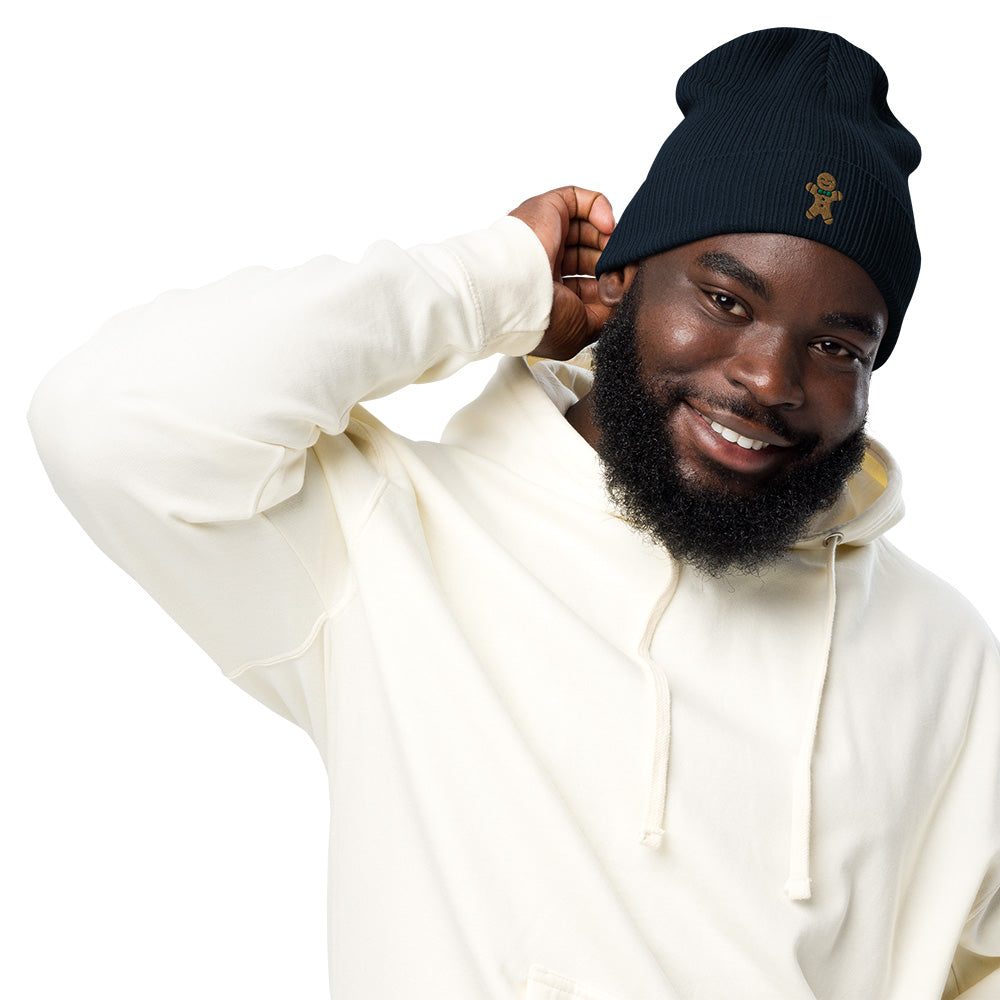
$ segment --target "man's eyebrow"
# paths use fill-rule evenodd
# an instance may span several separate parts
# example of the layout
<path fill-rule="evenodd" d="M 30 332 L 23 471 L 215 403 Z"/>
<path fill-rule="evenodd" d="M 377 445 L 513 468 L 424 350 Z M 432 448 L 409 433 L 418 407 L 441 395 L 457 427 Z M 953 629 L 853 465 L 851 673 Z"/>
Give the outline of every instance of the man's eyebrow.
<path fill-rule="evenodd" d="M 867 314 L 841 313 L 828 313 L 821 317 L 821 323 L 825 326 L 835 329 L 849 329 L 861 332 L 874 340 L 878 340 L 883 332 L 883 324 L 879 318 Z"/>
<path fill-rule="evenodd" d="M 766 301 L 771 298 L 771 288 L 765 279 L 733 255 L 724 251 L 708 251 L 697 258 L 695 263 L 704 268 L 737 280 Z"/>

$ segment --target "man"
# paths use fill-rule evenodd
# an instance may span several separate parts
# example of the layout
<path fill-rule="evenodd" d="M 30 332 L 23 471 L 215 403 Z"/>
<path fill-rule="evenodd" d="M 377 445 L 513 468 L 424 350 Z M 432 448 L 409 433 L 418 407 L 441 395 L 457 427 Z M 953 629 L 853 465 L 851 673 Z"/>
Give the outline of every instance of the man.
<path fill-rule="evenodd" d="M 356 267 L 325 258 L 288 272 L 245 271 L 202 291 L 173 293 L 119 318 L 47 378 L 33 405 L 33 428 L 56 488 L 97 541 L 162 603 L 241 686 L 307 730 L 325 758 L 331 790 L 331 983 L 334 997 L 628 998 L 986 998 L 1000 991 L 1000 661 L 993 638 L 959 596 L 894 550 L 880 535 L 901 516 L 897 469 L 885 449 L 863 436 L 870 374 L 891 352 L 916 279 L 918 256 L 906 183 L 919 149 L 885 104 L 885 75 L 868 55 L 828 33 L 778 29 L 747 35 L 709 54 L 682 77 L 677 94 L 687 119 L 668 140 L 617 228 L 601 195 L 572 187 L 530 199 L 489 231 L 408 252 L 377 244 Z M 495 352 L 510 354 L 480 399 L 454 417 L 440 445 L 405 441 L 355 404 Z M 537 359 L 573 357 L 602 330 L 593 367 Z"/>

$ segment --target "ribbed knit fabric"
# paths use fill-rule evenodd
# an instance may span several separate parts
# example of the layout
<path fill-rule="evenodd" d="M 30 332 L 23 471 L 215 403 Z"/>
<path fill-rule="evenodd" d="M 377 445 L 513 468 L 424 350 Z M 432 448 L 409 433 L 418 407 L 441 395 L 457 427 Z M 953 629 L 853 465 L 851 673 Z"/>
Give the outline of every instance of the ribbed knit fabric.
<path fill-rule="evenodd" d="M 906 178 L 921 160 L 919 143 L 894 117 L 886 102 L 888 80 L 874 58 L 836 34 L 796 28 L 775 28 L 744 35 L 712 51 L 680 76 L 676 97 L 685 118 L 664 142 L 646 179 L 625 210 L 599 262 L 598 275 L 712 234 L 757 232 L 782 233 L 811 239 L 836 249 L 862 266 L 882 293 L 889 311 L 889 324 L 875 363 L 884 363 L 894 345 L 919 272 L 920 257 Z"/>

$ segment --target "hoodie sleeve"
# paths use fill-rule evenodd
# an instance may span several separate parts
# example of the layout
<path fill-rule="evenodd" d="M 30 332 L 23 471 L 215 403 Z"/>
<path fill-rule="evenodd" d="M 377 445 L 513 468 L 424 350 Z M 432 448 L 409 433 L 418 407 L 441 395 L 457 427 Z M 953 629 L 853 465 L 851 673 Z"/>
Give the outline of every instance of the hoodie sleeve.
<path fill-rule="evenodd" d="M 111 320 L 90 342 L 60 363 L 38 388 L 28 416 L 37 447 L 57 493 L 98 545 L 141 584 L 234 679 L 253 666 L 283 666 L 298 677 L 271 706 L 318 736 L 313 712 L 323 696 L 322 657 L 317 635 L 351 588 L 341 528 L 325 478 L 339 470 L 321 467 L 313 447 L 322 435 L 343 435 L 353 406 L 413 382 L 443 378 L 464 364 L 497 352 L 518 355 L 532 350 L 546 327 L 551 301 L 551 275 L 543 248 L 526 224 L 508 217 L 482 232 L 406 252 L 389 243 L 375 244 L 356 265 L 325 256 L 290 270 L 249 269 L 199 290 L 173 291 Z M 371 481 L 361 474 L 356 490 L 371 489 Z"/>

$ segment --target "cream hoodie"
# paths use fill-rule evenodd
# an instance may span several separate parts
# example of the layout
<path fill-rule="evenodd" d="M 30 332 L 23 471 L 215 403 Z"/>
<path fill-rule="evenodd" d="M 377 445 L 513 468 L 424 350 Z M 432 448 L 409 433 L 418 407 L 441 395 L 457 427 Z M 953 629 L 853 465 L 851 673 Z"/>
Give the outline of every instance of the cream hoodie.
<path fill-rule="evenodd" d="M 308 730 L 327 764 L 331 802 L 329 925 L 332 996 L 341 1000 L 587 1000 L 927 1000 L 1000 998 L 1000 954 L 1000 667 L 995 640 L 963 599 L 880 537 L 902 515 L 897 468 L 877 444 L 838 508 L 779 564 L 755 577 L 707 578 L 680 566 L 614 516 L 594 453 L 561 416 L 590 382 L 584 367 L 521 360 L 545 329 L 552 291 L 543 249 L 522 222 L 506 218 L 488 231 L 407 253 L 379 243 L 355 266 L 324 257 L 290 271 L 247 270 L 199 291 L 174 292 L 119 317 L 48 376 L 32 404 L 32 428 L 56 489 L 94 539 L 162 604 L 242 688 Z M 454 417 L 441 444 L 415 443 L 393 434 L 355 404 L 495 352 L 509 353 L 480 399 Z"/>

